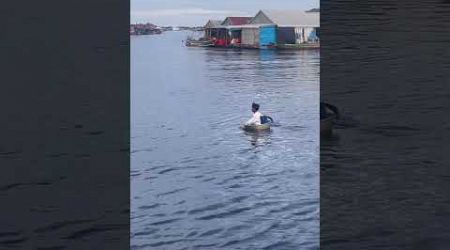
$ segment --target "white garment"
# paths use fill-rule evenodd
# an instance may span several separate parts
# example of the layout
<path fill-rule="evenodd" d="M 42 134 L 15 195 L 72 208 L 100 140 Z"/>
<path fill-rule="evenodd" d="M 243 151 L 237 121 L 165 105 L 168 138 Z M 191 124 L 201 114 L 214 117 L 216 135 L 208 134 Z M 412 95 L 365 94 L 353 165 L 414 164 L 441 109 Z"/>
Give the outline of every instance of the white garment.
<path fill-rule="evenodd" d="M 248 120 L 245 124 L 248 125 L 261 125 L 261 118 L 262 114 L 258 111 L 254 113 L 252 118 Z"/>

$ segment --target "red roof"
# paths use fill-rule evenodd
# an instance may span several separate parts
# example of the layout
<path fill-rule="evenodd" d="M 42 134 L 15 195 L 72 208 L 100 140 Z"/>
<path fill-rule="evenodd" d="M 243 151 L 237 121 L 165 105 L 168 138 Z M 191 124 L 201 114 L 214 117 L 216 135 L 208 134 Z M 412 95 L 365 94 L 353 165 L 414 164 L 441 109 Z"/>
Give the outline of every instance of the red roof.
<path fill-rule="evenodd" d="M 223 23 L 225 23 L 228 19 L 229 25 L 241 25 L 248 24 L 250 21 L 252 17 L 227 17 L 224 21 Z"/>

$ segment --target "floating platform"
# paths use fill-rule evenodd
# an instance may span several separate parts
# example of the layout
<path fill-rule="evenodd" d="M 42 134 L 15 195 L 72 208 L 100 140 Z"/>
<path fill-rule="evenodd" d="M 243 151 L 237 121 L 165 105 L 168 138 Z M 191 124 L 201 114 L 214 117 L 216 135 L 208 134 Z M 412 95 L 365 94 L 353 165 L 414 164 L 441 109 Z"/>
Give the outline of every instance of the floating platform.
<path fill-rule="evenodd" d="M 200 40 L 188 39 L 185 43 L 186 46 L 191 47 L 212 47 L 217 48 L 240 49 L 263 49 L 261 50 L 269 49 L 292 50 L 320 49 L 320 43 L 313 43 L 291 44 L 280 44 L 264 45 L 252 44 L 254 45 L 248 44 L 236 44 L 220 45 L 216 44 L 212 41 L 208 40 Z"/>
<path fill-rule="evenodd" d="M 312 43 L 304 43 L 302 44 L 281 44 L 277 45 L 277 48 L 280 49 L 300 50 L 307 49 L 318 49 L 320 48 L 320 44 Z"/>

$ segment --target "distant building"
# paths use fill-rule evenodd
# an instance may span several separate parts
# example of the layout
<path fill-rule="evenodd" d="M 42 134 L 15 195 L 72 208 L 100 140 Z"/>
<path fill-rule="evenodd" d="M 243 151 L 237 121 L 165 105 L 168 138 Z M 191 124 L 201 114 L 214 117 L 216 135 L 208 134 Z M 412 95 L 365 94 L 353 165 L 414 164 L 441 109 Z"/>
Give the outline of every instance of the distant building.
<path fill-rule="evenodd" d="M 155 25 L 150 23 L 145 23 L 147 24 L 131 24 L 130 27 L 130 35 L 140 35 L 157 34 L 161 34 L 162 32 L 162 30 Z"/>

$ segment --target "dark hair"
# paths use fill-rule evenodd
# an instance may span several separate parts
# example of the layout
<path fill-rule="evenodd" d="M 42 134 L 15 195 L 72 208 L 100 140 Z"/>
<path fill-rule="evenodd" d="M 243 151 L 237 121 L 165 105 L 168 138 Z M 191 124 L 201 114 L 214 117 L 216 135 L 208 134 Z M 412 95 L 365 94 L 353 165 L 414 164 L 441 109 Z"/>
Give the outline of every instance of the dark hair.
<path fill-rule="evenodd" d="M 252 108 L 254 108 L 257 112 L 259 109 L 260 105 L 255 103 L 252 103 Z"/>

